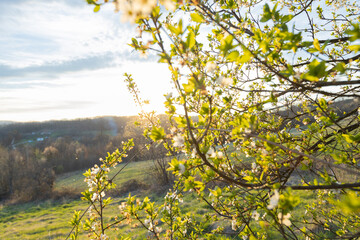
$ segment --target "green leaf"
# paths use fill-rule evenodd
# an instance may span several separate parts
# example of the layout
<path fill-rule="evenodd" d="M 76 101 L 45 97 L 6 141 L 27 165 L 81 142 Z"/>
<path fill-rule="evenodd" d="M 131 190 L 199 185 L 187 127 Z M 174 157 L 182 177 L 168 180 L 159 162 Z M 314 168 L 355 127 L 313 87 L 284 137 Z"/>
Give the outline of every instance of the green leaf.
<path fill-rule="evenodd" d="M 216 197 L 218 197 L 219 196 L 217 191 L 215 190 L 209 189 L 209 190 L 212 194 L 213 195 Z"/>
<path fill-rule="evenodd" d="M 159 127 L 160 128 L 154 127 L 153 128 L 151 131 L 150 138 L 154 141 L 162 140 L 165 136 L 165 133 L 163 128 Z"/>
<path fill-rule="evenodd" d="M 263 53 L 266 53 L 269 49 L 269 45 L 268 41 L 264 41 L 266 40 L 260 42 L 259 46 Z"/>
<path fill-rule="evenodd" d="M 248 182 L 250 183 L 254 182 L 255 179 L 254 176 L 248 175 L 249 176 L 244 176 L 243 179 Z"/>
<path fill-rule="evenodd" d="M 248 49 L 244 48 L 243 49 L 243 53 L 239 59 L 238 58 L 238 63 L 245 63 L 251 60 L 253 56 L 251 52 Z"/>
<path fill-rule="evenodd" d="M 167 28 L 174 34 L 177 34 L 177 28 L 174 26 L 170 24 L 168 26 L 167 24 Z"/>
<path fill-rule="evenodd" d="M 235 51 L 230 52 L 228 56 L 226 57 L 229 61 L 233 61 L 237 60 L 237 59 L 239 56 L 239 52 L 235 50 Z"/>
<path fill-rule="evenodd" d="M 262 22 L 266 22 L 272 18 L 272 14 L 269 6 L 267 3 L 264 5 L 262 18 L 259 20 Z"/>
<path fill-rule="evenodd" d="M 355 143 L 353 142 L 359 143 L 360 141 L 360 133 L 356 135 L 342 134 L 344 135 L 342 135 L 347 143 Z"/>
<path fill-rule="evenodd" d="M 349 214 L 350 213 L 359 212 L 360 210 L 360 198 L 356 192 L 350 191 L 342 198 L 342 200 L 337 203 L 339 207 L 343 209 L 345 213 Z"/>
<path fill-rule="evenodd" d="M 319 101 L 319 104 L 321 108 L 326 109 L 327 107 L 327 103 L 325 99 L 323 98 L 322 97 Z"/>
<path fill-rule="evenodd" d="M 335 66 L 334 70 L 335 70 L 341 73 L 345 73 L 346 69 L 346 67 L 345 63 L 341 62 L 340 62 Z"/>
<path fill-rule="evenodd" d="M 175 117 L 174 119 L 177 124 L 179 128 L 183 128 L 187 126 L 187 122 L 185 118 L 181 117 Z"/>
<path fill-rule="evenodd" d="M 299 203 L 300 205 L 300 200 L 299 195 L 298 197 L 296 193 L 295 195 L 291 189 L 292 188 L 287 188 L 284 194 L 280 195 L 279 204 L 279 208 L 289 211 L 293 210 Z"/>
<path fill-rule="evenodd" d="M 316 178 L 315 178 L 313 182 L 313 183 L 315 186 L 318 185 L 318 182 Z"/>
<path fill-rule="evenodd" d="M 185 83 L 181 85 L 183 86 L 185 92 L 190 93 L 195 91 L 196 89 L 196 82 L 194 81 L 197 81 L 193 78 L 189 78 L 188 82 L 186 85 Z"/>
<path fill-rule="evenodd" d="M 303 78 L 310 81 L 317 81 L 321 78 L 325 76 L 327 74 L 326 69 L 326 65 L 324 61 L 318 62 L 315 58 L 308 66 L 308 72 L 304 74 L 302 74 L 302 78 Z"/>
<path fill-rule="evenodd" d="M 293 19 L 294 16 L 292 15 L 284 15 L 283 17 L 282 15 L 281 21 L 282 23 L 286 23 Z"/>
<path fill-rule="evenodd" d="M 178 24 L 176 25 L 178 26 L 176 26 L 169 24 L 166 25 L 169 30 L 174 34 L 177 35 L 181 35 L 183 32 L 183 28 L 181 27 L 183 27 L 182 23 L 182 19 L 180 19 Z"/>
<path fill-rule="evenodd" d="M 231 35 L 229 35 L 225 38 L 221 39 L 219 49 L 222 51 L 223 55 L 226 55 L 229 51 L 235 47 L 233 44 L 233 36 Z"/>
<path fill-rule="evenodd" d="M 318 50 L 320 53 L 322 50 L 320 46 L 319 41 L 319 40 L 315 38 L 313 42 L 313 44 L 316 50 Z"/>
<path fill-rule="evenodd" d="M 346 31 L 346 34 L 350 35 L 350 41 L 357 41 L 355 40 L 360 39 L 360 24 L 353 24 L 352 27 L 353 25 L 353 29 L 350 29 Z"/>
<path fill-rule="evenodd" d="M 189 49 L 192 49 L 194 46 L 196 42 L 195 38 L 195 34 L 193 30 L 190 29 L 189 33 L 188 34 L 186 44 Z"/>
<path fill-rule="evenodd" d="M 350 45 L 348 48 L 353 51 L 357 52 L 360 51 L 360 45 Z"/>
<path fill-rule="evenodd" d="M 160 15 L 160 7 L 158 6 L 154 8 L 152 12 L 153 16 L 155 17 L 159 17 Z"/>
<path fill-rule="evenodd" d="M 171 57 L 166 53 L 160 53 L 158 56 L 161 58 L 157 61 L 160 63 L 168 63 L 171 59 Z"/>
<path fill-rule="evenodd" d="M 192 20 L 193 21 L 199 23 L 203 23 L 204 21 L 204 20 L 203 16 L 195 12 L 196 13 L 191 13 L 190 16 Z"/>
<path fill-rule="evenodd" d="M 357 142 L 358 144 L 360 141 L 360 132 L 359 134 L 352 136 L 353 141 Z"/>
<path fill-rule="evenodd" d="M 277 99 L 274 95 L 272 91 L 270 97 L 268 101 L 271 102 L 277 102 Z"/>
<path fill-rule="evenodd" d="M 353 139 L 351 137 L 353 136 L 346 134 L 344 134 L 342 135 L 347 143 L 353 143 Z"/>
<path fill-rule="evenodd" d="M 201 107 L 201 109 L 199 113 L 202 115 L 206 115 L 209 114 L 210 110 L 209 105 L 209 103 L 205 102 Z"/>
<path fill-rule="evenodd" d="M 95 9 L 92 11 L 97 12 L 100 10 L 100 5 L 96 5 L 94 8 Z"/>

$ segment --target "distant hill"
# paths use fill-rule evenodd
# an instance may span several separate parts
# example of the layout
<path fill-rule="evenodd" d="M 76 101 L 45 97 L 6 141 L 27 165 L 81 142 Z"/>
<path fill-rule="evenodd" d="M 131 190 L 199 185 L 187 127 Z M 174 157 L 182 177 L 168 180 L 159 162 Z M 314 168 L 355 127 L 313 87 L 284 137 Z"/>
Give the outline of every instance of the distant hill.
<path fill-rule="evenodd" d="M 137 117 L 127 117 L 107 116 L 105 117 L 88 118 L 69 120 L 58 120 L 39 122 L 22 122 L 0 121 L 0 143 L 4 146 L 9 146 L 9 144 L 31 142 L 35 142 L 41 139 L 44 140 L 48 138 L 55 138 L 67 136 L 76 139 L 83 137 L 93 137 L 96 135 L 103 135 L 114 136 L 121 134 L 128 122 L 135 119 Z"/>
<path fill-rule="evenodd" d="M 345 99 L 343 100 L 339 100 L 329 105 L 338 115 L 339 116 L 345 115 L 343 114 L 346 113 L 353 111 L 355 109 L 360 107 L 360 103 L 357 101 L 353 99 Z M 302 111 L 299 106 L 295 105 L 294 105 L 289 109 L 291 110 L 281 111 L 280 109 L 279 114 L 279 115 L 283 117 L 292 118 L 297 115 L 298 110 L 299 111 Z M 313 107 L 310 107 L 310 109 L 315 109 L 314 105 Z"/>
<path fill-rule="evenodd" d="M 0 121 L 0 126 L 7 125 L 15 123 L 14 121 Z"/>

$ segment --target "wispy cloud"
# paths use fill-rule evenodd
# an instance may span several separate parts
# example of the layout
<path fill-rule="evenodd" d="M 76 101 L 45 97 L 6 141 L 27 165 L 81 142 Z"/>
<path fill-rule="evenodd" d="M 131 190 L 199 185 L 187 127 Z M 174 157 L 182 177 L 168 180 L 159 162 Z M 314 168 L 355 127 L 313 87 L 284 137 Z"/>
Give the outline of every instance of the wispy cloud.
<path fill-rule="evenodd" d="M 91 56 L 108 52 L 119 53 L 126 53 L 130 50 L 126 46 L 126 42 L 129 41 L 128 36 L 133 33 L 134 29 L 129 25 L 120 25 L 119 16 L 114 14 L 111 6 L 107 6 L 95 15 L 85 1 L 70 1 L 78 4 L 72 4 L 68 1 L 50 1 L 38 0 L 36 1 L 19 1 L 15 4 L 10 1 L 0 1 L 0 9 L 2 9 L 0 16 L 0 30 L 2 33 L 0 40 L 2 53 L 0 59 L 0 63 L 13 66 L 22 66 L 37 65 L 48 62 L 78 58 L 85 56 Z"/>
<path fill-rule="evenodd" d="M 114 57 L 111 55 L 100 55 L 98 56 L 92 56 L 85 58 L 66 61 L 45 63 L 41 65 L 35 66 L 34 65 L 26 67 L 20 68 L 16 68 L 5 65 L 0 65 L 0 77 L 22 77 L 26 76 L 30 74 L 39 73 L 43 73 L 46 75 L 57 74 L 61 73 L 78 71 L 85 70 L 96 69 L 100 69 L 105 67 L 114 66 Z"/>
<path fill-rule="evenodd" d="M 162 98 L 156 98 L 154 94 L 161 95 L 160 92 L 165 90 L 170 85 L 163 81 L 170 78 L 165 66 L 154 65 L 154 55 L 144 61 L 137 56 L 127 44 L 135 33 L 135 27 L 128 24 L 121 23 L 119 14 L 114 14 L 113 6 L 108 4 L 95 14 L 85 1 L 79 0 L 0 0 L 0 7 L 0 84 L 0 119 L 13 120 L 38 120 L 115 114 L 124 115 L 130 115 L 135 114 L 137 109 L 131 99 L 125 85 L 121 80 L 125 71 L 133 74 L 143 87 L 145 97 L 150 98 L 157 108 L 162 106 Z M 152 83 L 156 80 L 157 84 Z"/>
<path fill-rule="evenodd" d="M 79 108 L 86 107 L 92 104 L 94 104 L 94 102 L 88 101 L 66 101 L 61 103 L 53 104 L 41 104 L 35 105 L 37 104 L 32 104 L 30 109 L 27 105 L 20 107 L 10 107 L 6 108 L 6 107 L 0 109 L 0 114 L 5 113 L 9 114 L 18 113 L 20 112 L 25 113 L 36 114 L 40 112 L 41 113 L 45 111 L 52 111 L 55 109 L 72 109 L 76 110 Z"/>

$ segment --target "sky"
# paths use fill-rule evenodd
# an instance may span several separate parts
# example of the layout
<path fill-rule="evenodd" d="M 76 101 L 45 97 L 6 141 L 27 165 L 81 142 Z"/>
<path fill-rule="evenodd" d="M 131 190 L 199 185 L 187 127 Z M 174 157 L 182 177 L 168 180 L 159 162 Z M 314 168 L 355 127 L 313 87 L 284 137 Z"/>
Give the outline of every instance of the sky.
<path fill-rule="evenodd" d="M 164 94 L 171 92 L 170 81 L 170 74 L 165 64 L 157 63 L 156 56 L 152 55 L 145 59 L 142 58 L 127 45 L 136 34 L 136 26 L 121 22 L 119 13 L 115 13 L 113 4 L 107 4 L 97 13 L 93 13 L 93 6 L 87 4 L 85 0 L 0 0 L 0 121 L 39 121 L 61 119 L 70 119 L 110 115 L 128 116 L 137 114 L 139 109 L 133 101 L 131 94 L 127 91 L 123 76 L 125 72 L 132 74 L 137 83 L 143 98 L 151 100 L 148 109 L 155 110 L 159 113 L 163 112 Z"/>

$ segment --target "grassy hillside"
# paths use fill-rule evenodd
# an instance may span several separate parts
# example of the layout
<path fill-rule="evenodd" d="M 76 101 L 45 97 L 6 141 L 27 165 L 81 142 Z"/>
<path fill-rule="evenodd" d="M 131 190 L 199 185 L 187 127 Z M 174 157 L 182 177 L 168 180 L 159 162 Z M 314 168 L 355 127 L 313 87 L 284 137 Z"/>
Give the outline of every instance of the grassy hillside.
<path fill-rule="evenodd" d="M 126 182 L 132 179 L 135 179 L 139 181 L 143 182 L 148 175 L 151 167 L 154 163 L 151 161 L 144 161 L 140 162 L 136 162 L 130 163 L 127 167 L 122 170 L 120 174 L 116 177 L 114 182 L 120 187 Z M 84 170 L 68 173 L 59 176 L 56 181 L 54 187 L 54 191 L 59 191 L 69 189 L 79 192 L 83 191 L 86 187 L 86 183 L 84 181 Z M 125 163 L 121 163 L 116 168 L 111 170 L 110 177 L 116 174 L 117 171 L 121 169 L 124 164 Z"/>
<path fill-rule="evenodd" d="M 24 239 L 28 240 L 43 239 L 65 239 L 71 229 L 69 222 L 75 210 L 85 210 L 88 206 L 77 197 L 77 199 L 70 199 L 65 197 L 55 200 L 51 200 L 6 206 L 0 206 L 0 239 Z M 133 186 L 135 180 L 139 183 L 154 184 L 151 172 L 152 161 L 130 163 L 119 175 L 114 182 L 118 185 L 117 190 L 113 192 L 114 200 L 112 204 L 106 209 L 107 215 L 107 220 L 117 212 L 119 204 L 127 197 L 126 191 L 130 191 L 134 194 L 140 197 L 147 195 L 152 200 L 161 203 L 165 194 L 160 192 L 154 191 L 154 186 L 148 190 L 141 190 Z M 70 192 L 75 193 L 79 193 L 85 189 L 86 185 L 84 181 L 83 171 L 76 171 L 76 172 L 64 174 L 57 178 L 54 188 L 54 191 L 66 193 Z M 190 212 L 194 214 L 196 218 L 201 218 L 210 208 L 203 202 L 198 201 L 194 193 L 189 193 L 184 196 L 182 206 L 183 212 Z M 125 235 L 134 239 L 145 239 L 147 232 L 142 228 L 137 228 L 127 225 L 122 225 L 117 232 L 113 231 L 108 234 L 112 239 L 117 239 L 121 235 Z M 292 214 L 293 218 L 292 221 L 298 220 L 300 211 L 304 211 L 303 206 L 310 203 L 315 197 L 313 194 L 304 192 L 301 194 L 304 200 Z M 221 225 L 228 227 L 227 223 L 222 221 L 218 222 L 208 222 L 209 229 Z M 116 169 L 112 170 L 113 175 L 125 164 L 120 164 Z M 269 233 L 272 239 L 276 239 L 277 232 Z M 86 239 L 86 235 L 82 234 L 79 239 Z M 230 235 L 228 239 L 233 239 Z"/>
<path fill-rule="evenodd" d="M 65 239 L 71 228 L 69 222 L 75 210 L 85 210 L 88 206 L 79 200 L 70 200 L 65 197 L 58 200 L 51 200 L 6 206 L 0 205 L 0 239 Z M 136 179 L 140 182 L 145 182 L 145 178 L 149 175 L 149 171 L 152 161 L 130 163 L 118 176 L 115 181 L 119 189 L 123 188 L 127 181 Z M 76 172 L 64 174 L 57 178 L 54 188 L 55 191 L 62 192 L 68 192 L 79 193 L 85 189 L 86 185 L 84 181 L 83 171 L 76 171 Z M 118 204 L 126 195 L 123 194 L 123 197 L 114 198 L 114 202 L 107 211 L 117 211 Z M 113 174 L 124 165 L 120 164 L 117 168 L 112 171 Z"/>
<path fill-rule="evenodd" d="M 73 214 L 74 210 L 79 210 L 87 208 L 80 200 L 64 201 L 58 201 L 54 202 L 49 200 L 48 201 L 42 202 L 29 203 L 18 205 L 2 207 L 0 214 L 0 239 L 64 239 L 70 228 L 68 222 Z"/>
<path fill-rule="evenodd" d="M 5 206 L 0 206 L 0 239 L 24 239 L 28 240 L 43 239 L 65 239 L 71 228 L 69 222 L 75 210 L 86 210 L 87 204 L 78 199 L 72 200 L 65 197 L 61 199 Z M 160 203 L 164 197 L 164 193 L 156 193 L 155 189 L 139 191 L 133 188 L 127 184 L 133 184 L 135 180 L 141 183 L 153 184 L 151 172 L 152 161 L 130 163 L 117 177 L 115 181 L 117 185 L 117 192 L 122 189 L 129 190 L 140 197 L 147 195 L 152 200 Z M 83 171 L 76 171 L 76 172 L 64 174 L 57 178 L 54 188 L 54 191 L 67 193 L 68 192 L 78 193 L 84 190 L 86 186 L 84 181 Z M 190 194 L 185 196 L 183 206 L 185 211 L 193 211 L 196 215 L 200 217 L 208 210 L 206 205 L 197 201 L 194 195 Z M 134 228 L 128 225 L 124 225 L 120 227 L 118 232 L 110 233 L 111 239 L 115 239 L 121 235 L 125 235 L 134 239 L 143 239 L 146 234 L 146 230 L 139 228 Z M 127 197 L 127 193 L 123 193 L 119 192 L 119 196 L 114 198 L 113 202 L 106 210 L 109 217 L 114 215 L 118 210 L 118 205 Z M 113 169 L 111 174 L 115 174 L 124 164 L 120 164 L 116 169 Z M 86 235 L 82 234 L 79 239 L 86 239 Z"/>

